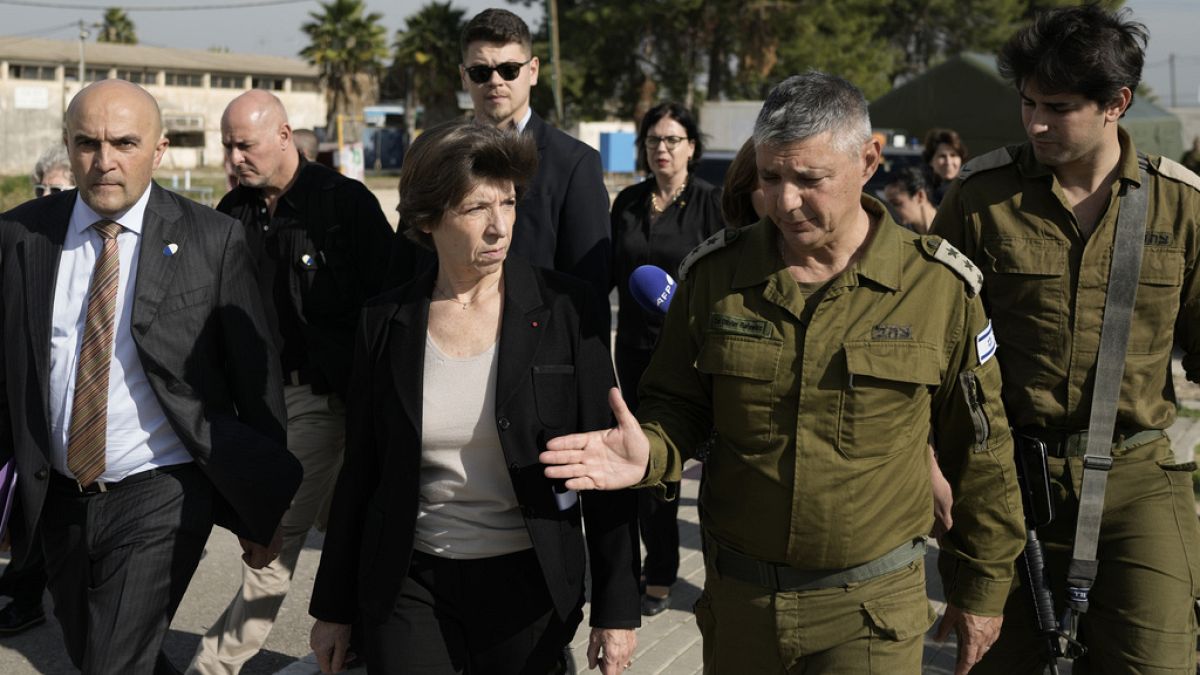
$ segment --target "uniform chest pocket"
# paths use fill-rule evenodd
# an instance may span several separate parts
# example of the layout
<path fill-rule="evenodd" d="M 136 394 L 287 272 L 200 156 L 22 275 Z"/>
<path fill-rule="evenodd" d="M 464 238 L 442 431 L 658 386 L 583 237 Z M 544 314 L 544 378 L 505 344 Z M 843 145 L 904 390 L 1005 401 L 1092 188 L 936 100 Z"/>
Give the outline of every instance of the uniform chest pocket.
<path fill-rule="evenodd" d="M 533 366 L 532 371 L 534 395 L 539 421 L 548 428 L 561 429 L 574 421 L 576 390 L 575 367 L 569 364 L 546 364 Z"/>
<path fill-rule="evenodd" d="M 1156 247 L 1147 246 L 1143 250 L 1143 256 L 1135 305 L 1135 314 L 1132 322 L 1128 349 L 1129 353 L 1150 354 L 1170 349 L 1174 331 L 1163 328 L 1173 326 L 1179 310 L 1185 263 L 1183 250 L 1178 248 Z"/>
<path fill-rule="evenodd" d="M 726 440 L 730 446 L 749 452 L 761 452 L 769 449 L 776 430 L 772 413 L 776 375 L 783 350 L 783 341 L 735 335 L 709 334 L 700 350 L 696 364 L 698 371 L 712 378 L 712 408 L 716 432 Z"/>
<path fill-rule="evenodd" d="M 987 300 L 989 312 L 996 325 L 1009 327 L 1010 331 L 1018 330 L 1036 343 L 1036 348 L 1041 350 L 1050 349 L 1061 332 L 1065 311 L 1068 256 L 1068 243 L 1057 239 L 1042 238 L 993 237 L 984 240 L 981 266 L 985 274 L 984 293 Z"/>
<path fill-rule="evenodd" d="M 1049 238 L 1030 238 L 994 237 L 985 239 L 983 243 L 984 263 L 984 271 L 999 274 L 1012 274 L 1034 276 L 1060 276 L 1065 272 L 1067 259 L 1067 242 Z"/>
<path fill-rule="evenodd" d="M 901 432 L 930 417 L 930 388 L 941 383 L 941 368 L 938 350 L 932 344 L 908 342 L 865 341 L 845 342 L 847 376 L 841 399 L 838 424 L 839 451 L 849 458 L 881 457 L 906 449 Z"/>

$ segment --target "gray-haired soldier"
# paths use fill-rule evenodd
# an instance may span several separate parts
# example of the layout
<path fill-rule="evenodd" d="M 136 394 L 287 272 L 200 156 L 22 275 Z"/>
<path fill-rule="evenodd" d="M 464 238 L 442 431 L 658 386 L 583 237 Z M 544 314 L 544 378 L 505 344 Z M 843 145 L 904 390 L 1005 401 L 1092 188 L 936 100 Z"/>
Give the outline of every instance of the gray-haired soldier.
<path fill-rule="evenodd" d="M 769 218 L 747 228 L 720 233 L 687 258 L 653 358 L 641 382 L 637 419 L 615 393 L 609 398 L 619 425 L 611 430 L 553 438 L 541 458 L 548 474 L 574 489 L 656 488 L 679 479 L 683 464 L 716 428 L 700 499 L 705 540 L 706 587 L 694 610 L 704 639 L 705 673 L 919 673 L 923 635 L 934 621 L 924 585 L 924 537 L 933 522 L 928 441 L 932 434 L 954 496 L 954 528 L 941 541 L 952 571 L 944 581 L 949 605 L 941 632 L 958 631 L 960 673 L 966 672 L 996 638 L 1013 563 L 1023 544 L 1019 498 L 1012 470 L 1012 441 L 999 399 L 1000 381 L 989 324 L 978 296 L 979 271 L 937 238 L 921 236 L 897 226 L 881 203 L 861 192 L 881 158 L 861 92 L 844 79 L 813 71 L 784 81 L 771 92 L 755 124 L 756 162 Z"/>

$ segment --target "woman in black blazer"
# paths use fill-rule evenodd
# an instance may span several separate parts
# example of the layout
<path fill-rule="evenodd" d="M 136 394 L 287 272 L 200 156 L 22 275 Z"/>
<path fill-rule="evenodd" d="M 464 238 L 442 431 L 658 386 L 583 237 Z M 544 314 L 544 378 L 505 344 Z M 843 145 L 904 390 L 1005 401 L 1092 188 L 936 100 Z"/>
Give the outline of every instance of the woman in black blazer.
<path fill-rule="evenodd" d="M 410 148 L 400 180 L 402 231 L 437 252 L 438 266 L 404 286 L 372 300 L 363 311 L 347 408 L 347 454 L 336 490 L 309 613 L 315 617 L 312 646 L 325 672 L 340 670 L 354 621 L 361 620 L 367 667 L 381 673 L 549 673 L 565 671 L 564 651 L 582 618 L 585 548 L 591 564 L 591 636 L 588 661 L 610 675 L 621 672 L 631 662 L 638 619 L 636 497 L 632 492 L 579 495 L 546 478 L 537 458 L 548 439 L 568 433 L 606 428 L 611 422 L 606 393 L 615 380 L 608 352 L 608 309 L 584 282 L 507 257 L 517 200 L 536 167 L 536 149 L 529 139 L 471 123 L 451 122 L 424 132 Z"/>

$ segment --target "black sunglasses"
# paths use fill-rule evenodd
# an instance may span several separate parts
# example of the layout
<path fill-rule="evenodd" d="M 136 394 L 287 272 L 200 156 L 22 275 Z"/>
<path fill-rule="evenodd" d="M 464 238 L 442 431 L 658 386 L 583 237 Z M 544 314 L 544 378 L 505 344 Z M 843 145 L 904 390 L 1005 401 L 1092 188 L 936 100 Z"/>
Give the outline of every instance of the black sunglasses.
<path fill-rule="evenodd" d="M 501 63 L 494 66 L 480 65 L 465 67 L 465 71 L 470 80 L 477 84 L 484 84 L 490 81 L 493 72 L 498 72 L 504 81 L 512 81 L 517 78 L 522 68 L 531 62 L 532 57 L 523 62 L 517 62 L 513 61 Z"/>

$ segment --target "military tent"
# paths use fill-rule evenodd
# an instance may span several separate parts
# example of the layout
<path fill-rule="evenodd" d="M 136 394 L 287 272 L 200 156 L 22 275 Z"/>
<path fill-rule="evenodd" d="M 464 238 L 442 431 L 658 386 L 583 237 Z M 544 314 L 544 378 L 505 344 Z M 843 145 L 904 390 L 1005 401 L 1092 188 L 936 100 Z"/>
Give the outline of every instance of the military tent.
<path fill-rule="evenodd" d="M 999 76 L 994 55 L 968 53 L 953 57 L 917 76 L 869 104 L 873 127 L 892 129 L 921 140 L 931 128 L 945 127 L 957 130 L 973 157 L 1000 146 L 1022 142 L 1026 138 L 1020 116 L 1020 97 L 1013 86 Z M 1136 97 L 1120 124 L 1130 133 L 1139 150 L 1178 159 L 1183 151 L 1182 126 L 1178 118 L 1144 97 Z"/>

